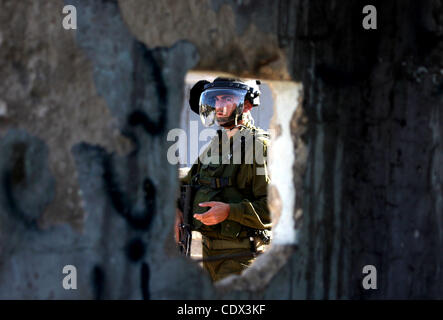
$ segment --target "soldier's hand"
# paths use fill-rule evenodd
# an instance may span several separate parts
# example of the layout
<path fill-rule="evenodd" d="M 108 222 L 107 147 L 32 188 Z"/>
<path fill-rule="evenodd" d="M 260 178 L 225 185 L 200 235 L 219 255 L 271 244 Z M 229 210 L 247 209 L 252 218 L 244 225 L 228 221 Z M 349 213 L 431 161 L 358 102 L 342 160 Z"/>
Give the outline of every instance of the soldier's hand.
<path fill-rule="evenodd" d="M 180 242 L 180 229 L 181 231 L 180 225 L 183 224 L 183 214 L 181 210 L 177 208 L 176 210 L 175 225 L 175 240 L 177 244 Z"/>
<path fill-rule="evenodd" d="M 211 201 L 212 202 L 203 202 L 198 205 L 204 207 L 211 207 L 211 209 L 205 213 L 201 214 L 194 214 L 194 218 L 200 221 L 206 225 L 214 225 L 226 220 L 229 215 L 230 207 L 227 203 Z"/>

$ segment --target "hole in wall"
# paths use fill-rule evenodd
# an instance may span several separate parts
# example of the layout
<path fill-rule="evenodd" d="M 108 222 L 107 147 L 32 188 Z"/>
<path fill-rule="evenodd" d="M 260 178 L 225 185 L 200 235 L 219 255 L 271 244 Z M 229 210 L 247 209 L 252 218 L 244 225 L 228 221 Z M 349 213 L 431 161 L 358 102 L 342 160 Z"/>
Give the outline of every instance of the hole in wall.
<path fill-rule="evenodd" d="M 255 125 L 269 132 L 271 136 L 271 142 L 268 152 L 268 168 L 271 182 L 268 188 L 268 204 L 272 219 L 272 241 L 267 250 L 256 259 L 253 264 L 239 275 L 233 275 L 225 278 L 215 283 L 220 290 L 241 289 L 238 285 L 240 283 L 250 290 L 257 277 L 266 274 L 267 279 L 261 279 L 260 283 L 265 286 L 286 262 L 297 242 L 296 219 L 301 213 L 301 203 L 296 203 L 296 184 L 301 186 L 301 177 L 306 157 L 305 147 L 294 142 L 294 126 L 297 122 L 296 111 L 301 106 L 302 90 L 301 84 L 295 82 L 258 79 L 262 81 L 260 88 L 262 93 L 260 97 L 260 106 L 251 112 Z M 180 178 L 185 175 L 200 153 L 213 136 L 205 133 L 205 128 L 201 122 L 199 116 L 191 110 L 188 103 L 190 90 L 197 81 L 204 80 L 213 81 L 217 76 L 236 77 L 231 74 L 196 71 L 189 71 L 185 78 L 184 99 L 180 120 L 180 126 L 182 134 L 195 139 L 179 139 L 181 145 L 179 150 L 188 150 L 188 153 L 175 153 L 180 159 L 178 165 Z M 191 259 L 199 261 L 202 257 L 202 238 L 199 232 L 193 230 L 193 238 L 191 250 Z M 305 153 L 296 158 L 294 151 L 297 144 L 297 150 Z"/>

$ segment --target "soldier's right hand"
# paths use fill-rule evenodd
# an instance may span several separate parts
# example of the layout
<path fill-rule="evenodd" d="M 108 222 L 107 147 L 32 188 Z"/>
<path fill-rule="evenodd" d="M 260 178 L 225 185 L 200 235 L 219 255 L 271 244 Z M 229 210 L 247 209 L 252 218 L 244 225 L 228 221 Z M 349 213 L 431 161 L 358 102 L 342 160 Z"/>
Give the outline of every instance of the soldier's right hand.
<path fill-rule="evenodd" d="M 175 233 L 175 240 L 178 245 L 180 242 L 180 232 L 181 228 L 180 227 L 183 223 L 183 214 L 181 210 L 177 208 L 176 211 L 175 223 L 174 227 Z"/>

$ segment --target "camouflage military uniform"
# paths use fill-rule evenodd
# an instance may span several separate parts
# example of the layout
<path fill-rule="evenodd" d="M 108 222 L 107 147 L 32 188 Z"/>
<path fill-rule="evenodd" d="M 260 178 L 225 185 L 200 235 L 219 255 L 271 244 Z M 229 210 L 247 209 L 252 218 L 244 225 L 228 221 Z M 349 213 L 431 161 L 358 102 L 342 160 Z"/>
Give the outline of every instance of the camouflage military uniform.
<path fill-rule="evenodd" d="M 211 208 L 198 206 L 200 202 L 218 201 L 230 204 L 230 210 L 228 218 L 224 221 L 212 226 L 205 225 L 193 218 L 193 229 L 202 233 L 203 258 L 225 255 L 251 253 L 250 234 L 256 230 L 269 230 L 271 226 L 270 214 L 267 204 L 267 187 L 270 182 L 265 161 L 259 160 L 254 150 L 260 150 L 263 154 L 265 160 L 269 138 L 266 132 L 247 123 L 232 137 L 228 140 L 226 133 L 219 131 L 223 136 L 219 139 L 214 138 L 207 149 L 202 154 L 182 182 L 196 186 L 196 190 L 193 202 L 193 213 L 204 213 Z M 220 260 L 210 261 L 203 261 L 204 267 L 210 274 L 213 281 L 217 281 L 231 274 L 238 274 L 252 263 L 254 259 L 252 255 L 246 256 L 232 257 Z M 239 141 L 244 135 L 245 149 L 237 149 L 241 145 L 231 141 Z M 210 153 L 218 142 L 219 152 Z M 240 162 L 233 159 L 241 154 L 241 164 L 233 164 Z M 260 240 L 256 238 L 257 246 L 262 248 Z M 246 150 L 236 154 L 236 150 Z"/>

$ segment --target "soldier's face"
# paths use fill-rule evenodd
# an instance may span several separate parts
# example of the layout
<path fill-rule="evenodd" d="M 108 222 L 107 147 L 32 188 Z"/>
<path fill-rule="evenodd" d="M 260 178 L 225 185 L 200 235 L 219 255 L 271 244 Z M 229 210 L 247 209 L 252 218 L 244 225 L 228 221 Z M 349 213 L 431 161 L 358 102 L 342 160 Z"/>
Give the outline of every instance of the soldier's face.
<path fill-rule="evenodd" d="M 219 119 L 230 117 L 238 105 L 239 101 L 239 97 L 238 97 L 234 95 L 217 95 L 215 98 L 216 117 Z"/>

